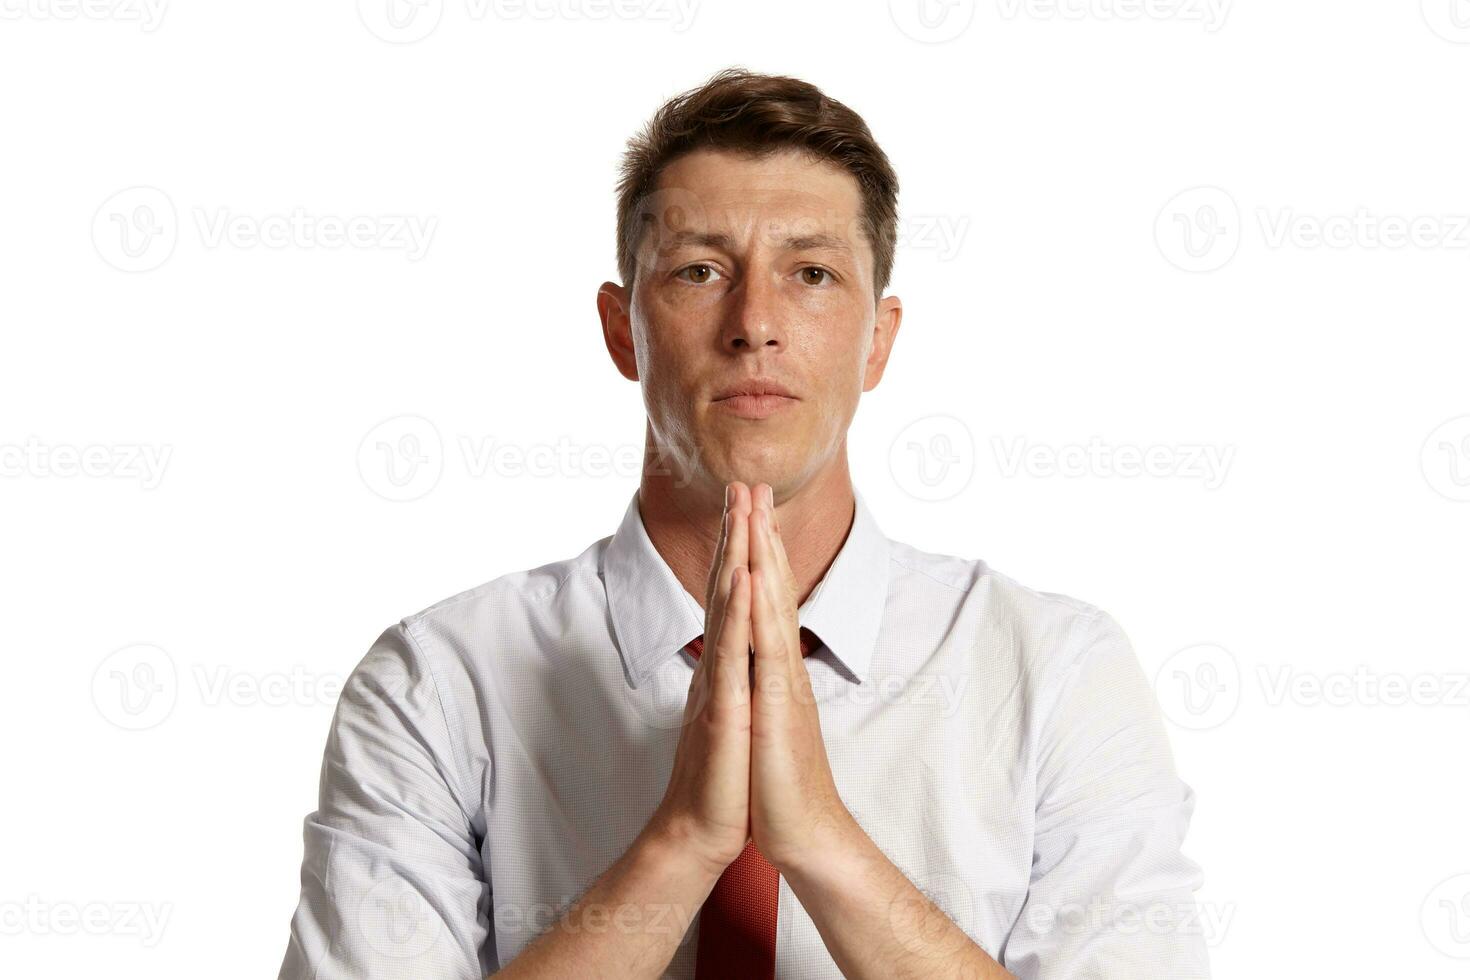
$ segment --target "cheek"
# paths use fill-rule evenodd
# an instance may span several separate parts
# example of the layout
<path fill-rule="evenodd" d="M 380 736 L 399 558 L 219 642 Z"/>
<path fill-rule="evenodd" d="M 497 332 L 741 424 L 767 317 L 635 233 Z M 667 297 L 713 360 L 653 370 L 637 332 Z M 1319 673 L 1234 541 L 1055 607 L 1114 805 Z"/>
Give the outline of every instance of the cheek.
<path fill-rule="evenodd" d="M 834 319 L 816 325 L 805 333 L 803 344 L 803 358 L 811 367 L 811 377 L 820 387 L 826 400 L 838 402 L 854 402 L 861 392 L 867 353 L 864 333 L 861 327 L 848 320 Z"/>
<path fill-rule="evenodd" d="M 691 417 L 694 385 L 690 377 L 696 352 L 688 349 L 688 335 L 649 323 L 642 334 L 637 355 L 645 408 L 649 416 L 664 430 L 670 432 L 687 428 Z"/>
<path fill-rule="evenodd" d="M 850 347 L 845 350 L 840 359 L 835 357 L 830 363 L 830 373 L 827 380 L 828 401 L 826 406 L 827 422 L 837 434 L 845 433 L 857 411 L 862 394 L 864 378 L 863 352 L 860 348 Z"/>
<path fill-rule="evenodd" d="M 634 344 L 641 378 L 645 383 L 662 384 L 664 379 L 680 361 L 681 353 L 678 348 L 680 333 L 675 328 L 679 321 L 654 297 L 641 296 L 635 312 Z"/>

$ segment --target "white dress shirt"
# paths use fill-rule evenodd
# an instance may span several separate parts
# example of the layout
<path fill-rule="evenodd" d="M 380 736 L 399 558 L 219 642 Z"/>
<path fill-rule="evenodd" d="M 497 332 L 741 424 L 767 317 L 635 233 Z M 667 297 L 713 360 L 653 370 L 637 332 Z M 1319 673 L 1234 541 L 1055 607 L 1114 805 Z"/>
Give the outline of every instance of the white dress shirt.
<path fill-rule="evenodd" d="M 633 494 L 618 532 L 568 560 L 509 574 L 408 617 L 382 634 L 344 687 L 325 748 L 318 809 L 306 819 L 301 895 L 280 977 L 289 980 L 396 977 L 479 978 L 507 963 L 628 848 L 661 800 L 670 773 L 694 661 L 682 648 L 703 630 L 703 611 L 651 544 Z M 1027 589 L 977 561 L 919 551 L 884 536 L 858 494 L 852 528 L 829 571 L 800 608 L 799 620 L 823 642 L 807 659 L 835 784 L 853 817 L 893 863 L 982 947 L 1022 980 L 1191 980 L 1207 976 L 1205 944 L 1195 916 L 1199 868 L 1180 853 L 1194 798 L 1176 774 L 1156 701 L 1124 634 L 1109 615 L 1077 600 Z M 781 880 L 775 975 L 780 978 L 840 978 L 811 918 Z M 696 917 L 664 976 L 693 979 L 698 926 Z"/>

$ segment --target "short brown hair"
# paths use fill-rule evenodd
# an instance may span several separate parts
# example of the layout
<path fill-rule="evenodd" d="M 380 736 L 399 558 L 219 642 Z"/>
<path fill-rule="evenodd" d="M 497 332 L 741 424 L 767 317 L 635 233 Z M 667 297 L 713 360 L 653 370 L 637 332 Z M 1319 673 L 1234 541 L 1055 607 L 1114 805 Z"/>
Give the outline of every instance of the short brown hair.
<path fill-rule="evenodd" d="M 807 82 L 787 76 L 760 74 L 733 67 L 717 72 L 703 85 L 668 100 L 628 145 L 621 166 L 618 194 L 617 262 L 624 286 L 631 286 L 636 272 L 636 255 L 646 222 L 653 219 L 642 207 L 656 186 L 660 173 L 676 158 L 695 149 L 721 149 L 759 156 L 785 149 L 797 149 L 847 170 L 858 182 L 862 199 L 861 229 L 873 251 L 875 294 L 881 296 L 890 281 L 896 244 L 898 180 L 890 163 L 860 115 Z"/>

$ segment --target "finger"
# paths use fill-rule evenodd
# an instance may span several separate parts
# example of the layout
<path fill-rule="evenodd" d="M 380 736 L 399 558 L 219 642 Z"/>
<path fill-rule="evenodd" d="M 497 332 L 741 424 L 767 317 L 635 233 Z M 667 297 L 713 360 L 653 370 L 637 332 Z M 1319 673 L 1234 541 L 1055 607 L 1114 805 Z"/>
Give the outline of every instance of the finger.
<path fill-rule="evenodd" d="M 784 638 L 771 602 L 765 573 L 757 569 L 752 574 L 751 622 L 752 642 L 755 650 L 751 709 L 753 733 L 760 737 L 769 737 L 780 726 L 771 727 L 781 716 L 781 706 L 787 701 L 792 682 Z"/>
<path fill-rule="evenodd" d="M 750 632 L 751 643 L 756 649 L 756 669 L 759 674 L 762 661 L 768 664 L 784 664 L 789 657 L 789 651 L 786 647 L 786 625 L 772 584 L 775 579 L 767 566 L 751 571 Z M 758 522 L 755 535 L 758 540 L 763 535 Z"/>
<path fill-rule="evenodd" d="M 721 549 L 718 560 L 712 567 L 712 576 L 715 582 L 716 604 L 722 604 L 729 594 L 733 568 L 738 565 L 748 565 L 748 531 L 745 514 L 748 510 L 748 489 L 738 481 L 730 484 L 729 503 L 723 523 Z M 714 636 L 713 630 L 708 628 L 706 632 Z M 712 618 L 707 627 L 713 624 Z"/>
<path fill-rule="evenodd" d="M 773 508 L 770 513 L 770 550 L 779 571 L 779 593 L 782 599 L 781 608 L 792 612 L 796 606 L 796 591 L 795 580 L 781 533 L 780 525 Z"/>
<path fill-rule="evenodd" d="M 749 534 L 748 517 L 751 507 L 751 490 L 742 482 L 737 481 L 732 484 L 733 492 L 731 510 L 729 535 L 726 547 L 731 568 L 738 565 L 749 566 Z M 729 575 L 725 578 L 727 592 L 729 587 Z"/>
<path fill-rule="evenodd" d="M 728 520 L 729 530 L 725 550 L 724 588 L 727 599 L 733 590 L 733 576 L 735 569 L 743 567 L 746 591 L 750 593 L 749 538 L 748 515 L 750 507 L 750 489 L 740 481 L 732 483 L 731 509 Z M 749 623 L 749 601 L 747 601 L 744 612 L 738 615 L 743 617 L 744 653 L 748 661 L 750 640 Z M 749 682 L 747 677 L 744 685 L 748 690 Z"/>
<path fill-rule="evenodd" d="M 742 704 L 749 700 L 749 661 L 752 590 L 749 570 L 744 565 L 735 565 L 731 571 L 731 588 L 728 599 L 724 606 L 715 643 L 715 673 L 716 697 L 730 704 Z"/>
<path fill-rule="evenodd" d="M 753 522 L 753 535 L 759 535 L 759 543 L 752 546 L 754 564 L 762 569 L 762 580 L 778 629 L 788 622 L 796 619 L 795 589 L 790 570 L 774 531 L 775 517 L 770 498 L 770 489 L 767 485 L 761 495 L 763 505 L 761 513 Z"/>
<path fill-rule="evenodd" d="M 728 590 L 727 584 L 728 570 L 725 566 L 725 555 L 731 521 L 730 516 L 731 512 L 730 503 L 733 496 L 731 486 L 727 484 L 725 490 L 725 502 L 721 517 L 721 523 L 714 555 L 707 578 L 705 602 L 705 633 L 712 635 L 712 627 L 715 621 L 715 611 L 722 588 Z"/>
<path fill-rule="evenodd" d="M 768 511 L 766 500 L 767 488 L 765 484 L 761 484 L 752 489 L 753 504 L 749 521 L 749 556 L 752 570 L 764 572 L 767 580 L 778 571 L 774 555 L 770 548 L 769 528 L 767 523 Z"/>

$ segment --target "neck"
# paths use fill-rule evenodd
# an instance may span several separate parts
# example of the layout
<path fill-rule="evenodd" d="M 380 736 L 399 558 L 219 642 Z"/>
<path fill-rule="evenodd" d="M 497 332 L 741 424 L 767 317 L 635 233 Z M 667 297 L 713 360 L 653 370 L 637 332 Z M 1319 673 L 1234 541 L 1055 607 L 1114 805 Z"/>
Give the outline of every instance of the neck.
<path fill-rule="evenodd" d="M 650 439 L 638 495 L 640 515 L 653 546 L 686 590 L 704 605 L 709 571 L 716 557 L 723 506 L 723 483 L 692 481 L 686 485 L 670 476 L 666 467 L 651 464 L 653 449 Z M 790 565 L 797 584 L 798 603 L 803 602 L 826 573 L 845 540 L 853 522 L 855 501 L 844 443 L 833 462 L 800 487 L 788 490 L 773 485 L 775 507 Z"/>

